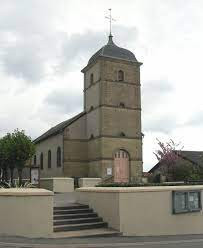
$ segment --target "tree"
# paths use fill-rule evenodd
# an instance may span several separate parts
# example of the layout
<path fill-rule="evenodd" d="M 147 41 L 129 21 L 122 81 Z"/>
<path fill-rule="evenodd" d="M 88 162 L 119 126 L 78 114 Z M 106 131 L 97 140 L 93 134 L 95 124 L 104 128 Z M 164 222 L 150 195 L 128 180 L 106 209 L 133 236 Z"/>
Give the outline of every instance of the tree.
<path fill-rule="evenodd" d="M 195 165 L 190 162 L 182 161 L 182 164 L 181 161 L 177 164 L 179 165 L 175 165 L 174 170 L 173 177 L 175 181 L 186 181 L 190 180 L 193 181 L 198 180 L 202 180 L 203 176 L 203 170 L 202 166 L 195 164 Z"/>
<path fill-rule="evenodd" d="M 12 154 L 14 154 L 15 167 L 17 168 L 19 177 L 19 183 L 21 186 L 22 182 L 22 173 L 24 166 L 25 168 L 26 161 L 28 161 L 34 155 L 35 151 L 35 146 L 31 140 L 32 139 L 28 136 L 24 134 L 26 133 L 23 131 L 19 131 L 17 128 L 12 134 Z"/>
<path fill-rule="evenodd" d="M 31 138 L 26 135 L 25 135 L 24 131 L 19 131 L 17 128 L 13 133 L 9 133 L 2 138 L 0 140 L 0 167 L 3 172 L 2 179 L 3 182 L 8 182 L 8 169 L 10 169 L 10 173 L 11 183 L 13 186 L 13 173 L 15 168 L 17 168 L 19 177 L 19 184 L 22 185 L 22 172 L 26 162 L 27 161 L 34 155 L 35 151 L 35 147 L 32 141 L 31 142 Z"/>
<path fill-rule="evenodd" d="M 12 139 L 11 134 L 7 134 L 2 138 L 0 140 L 0 165 L 2 173 L 2 181 L 7 182 L 8 182 L 8 169 L 13 162 L 13 158 L 11 148 L 12 150 Z"/>
<path fill-rule="evenodd" d="M 180 143 L 175 143 L 171 138 L 168 142 L 164 143 L 157 139 L 158 144 L 159 148 L 158 150 L 154 152 L 155 155 L 157 159 L 161 164 L 160 168 L 163 175 L 167 177 L 166 178 L 168 181 L 172 176 L 174 173 L 174 169 L 176 161 L 179 159 L 179 153 L 182 149 L 184 147 L 180 148 Z"/>

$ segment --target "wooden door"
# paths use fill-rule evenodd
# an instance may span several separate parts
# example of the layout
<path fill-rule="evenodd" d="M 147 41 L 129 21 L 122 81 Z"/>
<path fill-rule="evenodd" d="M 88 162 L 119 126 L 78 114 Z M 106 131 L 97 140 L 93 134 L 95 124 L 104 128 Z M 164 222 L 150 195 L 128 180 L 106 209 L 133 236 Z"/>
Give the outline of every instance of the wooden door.
<path fill-rule="evenodd" d="M 126 183 L 124 182 L 129 182 L 129 157 L 128 153 L 124 150 L 119 150 L 115 153 L 114 158 L 114 181 L 117 182 L 121 182 Z"/>

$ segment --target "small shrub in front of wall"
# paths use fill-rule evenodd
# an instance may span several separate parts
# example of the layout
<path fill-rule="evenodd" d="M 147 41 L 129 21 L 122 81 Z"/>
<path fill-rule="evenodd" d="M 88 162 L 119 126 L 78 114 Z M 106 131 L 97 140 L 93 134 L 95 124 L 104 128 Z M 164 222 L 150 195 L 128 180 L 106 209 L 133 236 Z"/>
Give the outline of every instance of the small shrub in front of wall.
<path fill-rule="evenodd" d="M 200 181 L 196 182 L 190 182 L 174 183 L 176 182 L 170 183 L 171 182 L 163 183 L 102 183 L 95 186 L 97 187 L 141 187 L 158 186 L 175 186 L 192 185 L 203 185 L 203 181 Z"/>
<path fill-rule="evenodd" d="M 20 185 L 19 180 L 17 180 L 13 183 L 0 182 L 0 188 L 36 188 L 36 186 L 29 182 L 24 182 L 21 184 Z"/>

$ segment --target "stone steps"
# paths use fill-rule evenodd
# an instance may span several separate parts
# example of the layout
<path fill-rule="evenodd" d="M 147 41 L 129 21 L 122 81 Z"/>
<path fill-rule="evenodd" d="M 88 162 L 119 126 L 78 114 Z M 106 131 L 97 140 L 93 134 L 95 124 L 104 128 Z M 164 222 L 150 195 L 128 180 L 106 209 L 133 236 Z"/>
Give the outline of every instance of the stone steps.
<path fill-rule="evenodd" d="M 53 233 L 53 237 L 51 238 L 84 238 L 101 237 L 114 237 L 123 235 L 119 232 L 109 228 L 98 228 L 94 229 L 90 229 L 75 231 L 56 232 Z"/>
<path fill-rule="evenodd" d="M 54 232 L 69 231 L 73 231 L 92 229 L 99 228 L 103 228 L 108 226 L 107 223 L 106 223 L 102 221 L 102 222 L 86 223 L 75 224 L 69 225 L 71 224 L 64 225 L 54 226 Z"/>
<path fill-rule="evenodd" d="M 77 214 L 72 214 L 54 215 L 54 221 L 57 220 L 74 219 L 83 218 L 87 218 L 98 217 L 97 213 L 91 212 L 93 213 L 81 213 L 79 214 L 75 213 Z"/>
<path fill-rule="evenodd" d="M 76 209 L 80 209 L 89 208 L 89 206 L 87 205 L 75 205 L 73 204 L 69 206 L 62 206 L 54 207 L 54 211 L 57 210 L 67 210 Z"/>
<path fill-rule="evenodd" d="M 54 214 L 55 216 L 58 215 L 74 214 L 85 213 L 92 213 L 93 211 L 93 209 L 87 208 L 83 208 L 81 209 L 70 209 L 66 210 L 68 209 L 58 210 L 54 210 Z"/>
<path fill-rule="evenodd" d="M 103 228 L 107 228 L 108 224 L 102 221 L 104 220 L 100 217 L 98 217 L 97 213 L 93 212 L 93 209 L 90 209 L 88 205 L 83 205 L 75 204 L 77 205 L 64 206 L 60 206 L 54 207 L 54 228 L 54 232 L 76 231 L 82 230 L 93 229 Z"/>
<path fill-rule="evenodd" d="M 81 218 L 69 219 L 65 219 L 54 221 L 54 226 L 69 224 L 73 224 L 88 223 L 96 222 L 100 221 L 101 223 L 102 219 L 103 218 L 97 217 L 90 217 L 88 218 Z"/>

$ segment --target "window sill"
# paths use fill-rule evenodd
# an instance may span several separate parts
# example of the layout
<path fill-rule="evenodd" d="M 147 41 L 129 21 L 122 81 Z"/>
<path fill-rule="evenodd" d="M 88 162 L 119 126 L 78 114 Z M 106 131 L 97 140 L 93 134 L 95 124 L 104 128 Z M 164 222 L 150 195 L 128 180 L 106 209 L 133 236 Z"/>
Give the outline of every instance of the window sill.
<path fill-rule="evenodd" d="M 202 210 L 200 207 L 199 209 L 187 210 L 181 211 L 177 211 L 173 210 L 173 214 L 183 214 L 196 212 L 200 212 Z"/>

